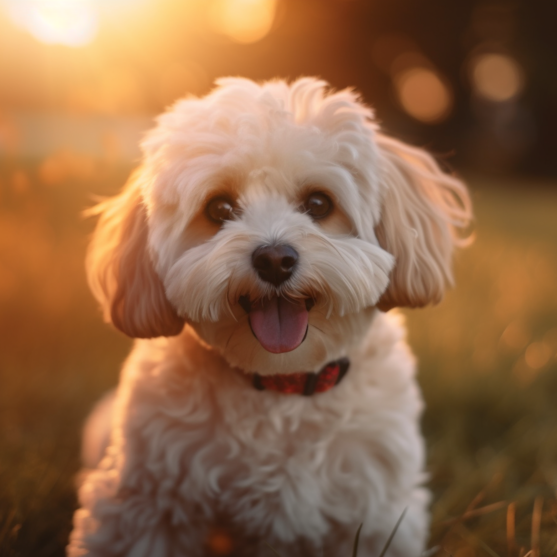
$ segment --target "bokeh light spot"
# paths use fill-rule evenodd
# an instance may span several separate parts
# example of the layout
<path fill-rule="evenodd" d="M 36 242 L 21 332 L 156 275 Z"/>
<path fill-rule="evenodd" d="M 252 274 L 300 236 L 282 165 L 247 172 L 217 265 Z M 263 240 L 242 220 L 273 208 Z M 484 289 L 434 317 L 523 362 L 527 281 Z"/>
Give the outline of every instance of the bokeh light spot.
<path fill-rule="evenodd" d="M 551 348 L 543 342 L 535 342 L 530 344 L 526 350 L 524 357 L 527 364 L 533 370 L 539 369 L 547 364 L 552 354 Z"/>
<path fill-rule="evenodd" d="M 472 60 L 472 81 L 474 88 L 478 94 L 491 101 L 500 102 L 508 100 L 518 95 L 521 91 L 523 87 L 523 76 L 521 68 L 515 60 L 508 55 L 498 54 L 484 54 L 477 57 Z"/>
<path fill-rule="evenodd" d="M 211 24 L 216 31 L 225 35 L 238 43 L 253 43 L 265 37 L 271 29 L 275 17 L 277 0 L 213 0 L 209 15 Z"/>
<path fill-rule="evenodd" d="M 395 84 L 399 102 L 407 113 L 414 118 L 425 123 L 438 123 L 445 119 L 450 113 L 452 106 L 452 94 L 448 86 L 444 81 L 434 70 L 423 67 L 414 67 L 403 71 L 395 76 Z"/>
<path fill-rule="evenodd" d="M 8 0 L 7 9 L 14 23 L 30 32 L 38 40 L 45 43 L 63 44 L 70 46 L 82 46 L 91 42 L 97 33 L 99 18 L 94 5 L 88 0 Z"/>

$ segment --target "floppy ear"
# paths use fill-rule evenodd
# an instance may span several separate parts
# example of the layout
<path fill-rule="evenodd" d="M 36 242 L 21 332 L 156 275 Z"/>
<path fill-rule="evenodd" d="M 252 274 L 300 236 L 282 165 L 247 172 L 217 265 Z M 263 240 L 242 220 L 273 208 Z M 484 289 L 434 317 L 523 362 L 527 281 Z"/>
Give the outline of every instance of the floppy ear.
<path fill-rule="evenodd" d="M 181 333 L 185 320 L 178 316 L 166 296 L 163 283 L 156 272 L 148 249 L 147 240 L 148 233 L 146 209 L 142 200 L 138 183 L 140 175 L 138 170 L 121 194 L 101 203 L 88 213 L 100 215 L 88 252 L 86 264 L 89 284 L 94 294 L 101 304 L 106 322 L 110 321 L 120 330 L 132 338 L 151 338 L 161 336 L 172 336 Z"/>
<path fill-rule="evenodd" d="M 471 205 L 468 193 L 463 183 L 451 176 L 441 171 L 434 159 L 423 150 L 411 147 L 380 134 L 377 139 L 380 152 L 381 178 L 386 186 L 386 190 L 381 213 L 381 220 L 376 230 L 378 241 L 384 249 L 395 256 L 395 266 L 391 274 L 389 286 L 378 303 L 379 308 L 386 311 L 394 307 L 419 307 L 440 302 L 447 284 L 452 284 L 452 254 L 454 247 L 465 244 L 467 240 L 458 236 L 458 229 L 467 227 L 472 217 Z"/>

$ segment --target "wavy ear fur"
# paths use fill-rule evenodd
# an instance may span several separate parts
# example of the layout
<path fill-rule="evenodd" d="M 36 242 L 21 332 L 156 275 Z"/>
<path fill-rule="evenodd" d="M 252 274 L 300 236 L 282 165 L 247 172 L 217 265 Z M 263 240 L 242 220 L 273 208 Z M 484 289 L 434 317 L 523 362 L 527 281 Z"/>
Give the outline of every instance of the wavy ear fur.
<path fill-rule="evenodd" d="M 423 150 L 411 147 L 380 134 L 377 139 L 380 151 L 381 176 L 387 187 L 381 214 L 381 221 L 375 231 L 380 244 L 384 249 L 395 256 L 396 260 L 389 286 L 377 305 L 385 312 L 394 307 L 420 307 L 441 301 L 446 285 L 453 281 L 451 260 L 454 247 L 465 244 L 469 240 L 459 237 L 457 230 L 468 226 L 472 217 L 471 202 L 464 184 L 457 179 L 441 171 L 434 159 Z"/>
<path fill-rule="evenodd" d="M 88 214 L 100 215 L 88 252 L 86 264 L 89 284 L 94 294 L 103 307 L 105 320 L 110 321 L 120 330 L 132 338 L 150 338 L 162 336 L 172 336 L 181 333 L 185 320 L 179 317 L 167 298 L 162 282 L 155 270 L 147 245 L 147 216 L 137 183 L 141 174 L 138 170 L 121 194 L 101 203 L 91 210 Z"/>

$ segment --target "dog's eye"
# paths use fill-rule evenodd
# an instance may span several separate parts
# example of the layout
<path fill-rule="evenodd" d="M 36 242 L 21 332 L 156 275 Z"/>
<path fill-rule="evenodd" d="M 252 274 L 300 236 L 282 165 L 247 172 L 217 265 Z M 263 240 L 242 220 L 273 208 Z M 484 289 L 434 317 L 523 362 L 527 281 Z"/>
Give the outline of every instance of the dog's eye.
<path fill-rule="evenodd" d="M 225 197 L 217 197 L 208 202 L 205 211 L 208 218 L 215 223 L 220 224 L 226 221 L 233 219 L 235 215 L 235 206 L 231 200 Z"/>
<path fill-rule="evenodd" d="M 333 207 L 333 204 L 331 200 L 325 193 L 315 192 L 308 196 L 304 204 L 304 209 L 313 219 L 318 220 L 324 218 L 329 215 Z"/>

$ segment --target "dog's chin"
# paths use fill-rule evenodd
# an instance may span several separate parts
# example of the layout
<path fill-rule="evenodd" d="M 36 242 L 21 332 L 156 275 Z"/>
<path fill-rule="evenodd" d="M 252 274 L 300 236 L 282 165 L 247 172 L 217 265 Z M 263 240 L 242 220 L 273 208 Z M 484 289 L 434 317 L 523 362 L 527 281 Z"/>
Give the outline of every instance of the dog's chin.
<path fill-rule="evenodd" d="M 351 347 L 360 343 L 372 320 L 375 313 L 375 308 L 365 308 L 358 312 L 340 316 L 334 314 L 329 316 L 319 307 L 311 308 L 312 302 L 291 302 L 295 307 L 288 307 L 282 300 L 272 300 L 263 302 L 269 305 L 262 308 L 249 306 L 243 301 L 241 306 L 233 310 L 234 315 L 215 322 L 192 322 L 192 326 L 201 339 L 220 353 L 230 366 L 248 373 L 256 372 L 262 375 L 284 374 L 319 370 L 328 362 L 344 356 Z"/>

